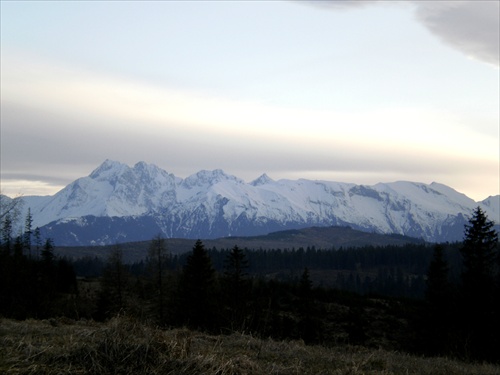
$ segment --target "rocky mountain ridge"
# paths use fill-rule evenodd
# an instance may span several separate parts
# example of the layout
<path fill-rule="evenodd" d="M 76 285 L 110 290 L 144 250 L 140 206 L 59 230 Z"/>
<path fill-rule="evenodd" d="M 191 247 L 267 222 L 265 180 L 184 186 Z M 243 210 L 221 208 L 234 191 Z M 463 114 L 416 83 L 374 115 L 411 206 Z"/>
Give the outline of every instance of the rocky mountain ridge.
<path fill-rule="evenodd" d="M 147 240 L 158 234 L 170 238 L 210 238 L 261 235 L 276 231 L 317 226 L 348 226 L 354 229 L 378 233 L 392 233 L 419 238 L 433 242 L 462 240 L 463 228 L 475 207 L 480 206 L 494 222 L 500 223 L 500 196 L 490 197 L 479 203 L 447 186 L 437 183 L 428 184 L 403 181 L 376 184 L 372 186 L 328 181 L 296 180 L 273 180 L 265 174 L 250 183 L 217 169 L 212 171 L 203 170 L 184 179 L 179 178 L 154 165 L 140 162 L 131 167 L 116 161 L 107 160 L 87 176 L 76 180 L 54 195 L 42 197 L 34 196 L 22 197 L 25 211 L 29 207 L 33 217 L 33 227 L 40 227 L 43 235 L 53 238 L 57 244 L 66 246 L 87 245 L 98 245 Z"/>

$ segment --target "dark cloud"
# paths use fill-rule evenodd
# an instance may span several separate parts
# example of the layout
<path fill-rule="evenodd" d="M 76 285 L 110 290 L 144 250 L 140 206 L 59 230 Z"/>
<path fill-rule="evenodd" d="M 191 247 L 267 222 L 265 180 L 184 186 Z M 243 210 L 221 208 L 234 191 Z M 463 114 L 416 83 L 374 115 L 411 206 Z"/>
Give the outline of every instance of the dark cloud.
<path fill-rule="evenodd" d="M 499 66 L 500 24 L 500 1 L 479 1 L 414 1 L 417 19 L 431 32 L 445 43 L 473 58 L 495 65 Z"/>

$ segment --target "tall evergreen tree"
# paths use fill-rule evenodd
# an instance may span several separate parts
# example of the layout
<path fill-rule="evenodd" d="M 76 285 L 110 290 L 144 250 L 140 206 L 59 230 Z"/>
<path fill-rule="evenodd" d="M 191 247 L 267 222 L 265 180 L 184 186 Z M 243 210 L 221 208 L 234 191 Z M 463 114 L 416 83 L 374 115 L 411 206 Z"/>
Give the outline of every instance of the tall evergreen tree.
<path fill-rule="evenodd" d="M 15 240 L 13 248 L 14 254 L 14 258 L 16 259 L 20 259 L 24 257 L 23 250 L 23 241 L 21 237 L 22 236 L 17 236 Z"/>
<path fill-rule="evenodd" d="M 2 250 L 8 255 L 9 255 L 12 249 L 12 220 L 10 214 L 6 214 L 3 218 L 2 225 L 2 234 L 1 238 L 2 242 Z"/>
<path fill-rule="evenodd" d="M 444 354 L 449 348 L 450 335 L 452 330 L 453 315 L 452 310 L 452 302 L 453 304 L 451 285 L 448 278 L 449 268 L 448 264 L 444 256 L 444 247 L 438 244 L 434 248 L 433 257 L 428 268 L 425 297 L 427 303 L 427 307 L 425 319 L 425 349 L 431 354 Z"/>
<path fill-rule="evenodd" d="M 434 247 L 433 257 L 427 273 L 427 280 L 426 297 L 427 301 L 433 305 L 440 304 L 449 294 L 449 289 L 450 287 L 448 277 L 449 267 L 447 262 L 444 257 L 444 249 L 442 245 L 439 244 Z"/>
<path fill-rule="evenodd" d="M 316 318 L 316 311 L 312 289 L 313 284 L 310 278 L 310 273 L 308 268 L 306 267 L 303 272 L 299 284 L 299 297 L 298 302 L 299 324 L 298 323 L 299 334 L 305 343 L 313 343 L 319 339 L 319 322 Z"/>
<path fill-rule="evenodd" d="M 478 206 L 465 228 L 465 235 L 461 251 L 463 260 L 462 285 L 462 294 L 465 334 L 464 339 L 467 344 L 465 348 L 465 355 L 478 359 L 489 359 L 493 356 L 498 356 L 497 349 L 492 349 L 492 342 L 498 343 L 498 332 L 493 328 L 498 326 L 497 322 L 499 318 L 495 313 L 495 307 L 498 303 L 499 296 L 495 293 L 495 269 L 498 246 L 498 233 L 493 229 L 494 224 Z"/>
<path fill-rule="evenodd" d="M 42 262 L 47 265 L 51 265 L 53 261 L 54 257 L 54 245 L 52 239 L 48 238 L 46 240 L 41 254 L 42 258 Z"/>
<path fill-rule="evenodd" d="M 34 233 L 35 242 L 36 250 L 36 257 L 39 258 L 40 256 L 40 250 L 42 246 L 42 242 L 40 228 L 38 227 L 36 227 Z"/>
<path fill-rule="evenodd" d="M 210 329 L 214 327 L 216 323 L 215 307 L 216 307 L 214 290 L 215 286 L 215 272 L 210 258 L 201 240 L 197 240 L 193 248 L 192 252 L 188 257 L 181 276 L 180 293 L 180 303 L 182 318 L 187 325 L 196 329 Z"/>
<path fill-rule="evenodd" d="M 473 298 L 484 291 L 486 292 L 493 286 L 494 278 L 496 254 L 498 241 L 498 235 L 494 228 L 494 224 L 478 206 L 474 212 L 472 217 L 469 222 L 465 227 L 465 237 L 461 251 L 463 258 L 463 268 L 462 279 L 464 291 L 467 297 Z"/>
<path fill-rule="evenodd" d="M 246 270 L 248 267 L 248 261 L 244 252 L 236 244 L 231 250 L 227 256 L 225 261 L 225 265 L 224 276 L 233 283 L 238 284 L 242 281 L 247 274 Z"/>
<path fill-rule="evenodd" d="M 126 307 L 125 299 L 128 282 L 128 274 L 126 268 L 123 263 L 123 254 L 119 245 L 116 245 L 109 257 L 101 279 L 101 287 L 98 299 L 97 316 L 99 320 L 103 320 L 123 311 Z"/>
<path fill-rule="evenodd" d="M 2 250 L 6 253 L 10 253 L 13 248 L 13 229 L 18 221 L 23 203 L 25 202 L 19 198 L 15 199 L 11 199 L 7 197 L 0 194 L 0 238 L 2 242 Z"/>
<path fill-rule="evenodd" d="M 226 258 L 224 267 L 223 288 L 227 306 L 229 310 L 229 321 L 232 330 L 243 329 L 245 312 L 245 304 L 249 291 L 249 284 L 246 278 L 246 270 L 248 267 L 248 261 L 244 251 L 237 246 L 234 246 L 228 254 Z"/>
<path fill-rule="evenodd" d="M 25 220 L 25 223 L 23 237 L 23 246 L 27 253 L 29 258 L 31 258 L 32 236 L 33 233 L 32 228 L 32 224 L 33 220 L 30 207 L 28 210 Z"/>
<path fill-rule="evenodd" d="M 167 279 L 166 270 L 168 265 L 169 257 L 165 239 L 161 235 L 157 235 L 153 239 L 149 248 L 148 261 L 154 281 L 155 298 L 154 299 L 154 309 L 160 323 L 160 324 L 164 324 L 166 319 L 167 291 L 166 281 Z"/>

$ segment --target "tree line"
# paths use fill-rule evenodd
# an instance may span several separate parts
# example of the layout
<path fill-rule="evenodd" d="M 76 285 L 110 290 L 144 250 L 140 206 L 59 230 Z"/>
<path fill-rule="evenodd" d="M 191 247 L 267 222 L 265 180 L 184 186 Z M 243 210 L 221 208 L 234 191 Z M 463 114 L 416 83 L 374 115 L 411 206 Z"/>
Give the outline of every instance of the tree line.
<path fill-rule="evenodd" d="M 380 247 L 368 246 L 356 248 L 320 249 L 313 247 L 293 249 L 242 249 L 248 264 L 246 271 L 249 277 L 254 278 L 268 277 L 285 282 L 297 283 L 305 267 L 309 269 L 312 282 L 316 286 L 346 290 L 362 294 L 377 294 L 395 297 L 424 298 L 426 285 L 425 279 L 428 267 L 433 255 L 433 244 L 409 244 L 405 246 L 388 246 Z M 101 276 L 107 260 L 97 257 L 85 257 L 72 262 L 78 275 L 90 277 Z M 443 244 L 450 267 L 450 278 L 457 282 L 460 274 L 461 262 L 460 243 Z M 218 249 L 213 247 L 206 250 L 217 273 L 224 272 L 225 261 L 233 249 Z M 170 255 L 166 266 L 169 271 L 182 270 L 190 253 Z M 126 264 L 127 271 L 134 276 L 143 275 L 148 272 L 147 260 Z"/>
<path fill-rule="evenodd" d="M 72 314 L 75 307 L 77 291 L 76 276 L 72 265 L 69 261 L 55 257 L 53 240 L 49 238 L 42 240 L 38 228 L 32 229 L 32 217 L 29 209 L 25 221 L 24 231 L 20 235 L 13 237 L 13 225 L 16 214 L 15 206 L 11 206 L 9 210 L 2 212 L 2 221 L 0 241 L 0 315 L 20 319 L 31 318 L 46 318 L 62 314 Z"/>
<path fill-rule="evenodd" d="M 125 264 L 119 244 L 105 262 L 88 259 L 73 263 L 54 257 L 52 240 L 48 239 L 40 249 L 31 240 L 30 220 L 26 219 L 25 232 L 14 239 L 3 234 L 0 255 L 0 315 L 17 318 L 61 316 L 92 319 L 104 321 L 118 314 L 125 314 L 162 327 L 184 327 L 216 333 L 245 332 L 280 339 L 301 339 L 310 344 L 334 345 L 339 343 L 372 346 L 388 345 L 392 348 L 431 355 L 449 355 L 471 360 L 499 361 L 500 313 L 500 261 L 497 232 L 482 210 L 477 208 L 465 229 L 463 243 L 430 246 L 412 245 L 402 249 L 396 247 L 327 250 L 307 249 L 266 251 L 241 249 L 237 246 L 227 250 L 205 249 L 203 241 L 196 241 L 190 253 L 172 256 L 161 235 L 152 239 L 147 258 L 143 262 L 130 265 Z M 77 273 L 97 276 L 76 281 Z M 335 277 L 329 281 L 328 275 L 334 273 Z"/>

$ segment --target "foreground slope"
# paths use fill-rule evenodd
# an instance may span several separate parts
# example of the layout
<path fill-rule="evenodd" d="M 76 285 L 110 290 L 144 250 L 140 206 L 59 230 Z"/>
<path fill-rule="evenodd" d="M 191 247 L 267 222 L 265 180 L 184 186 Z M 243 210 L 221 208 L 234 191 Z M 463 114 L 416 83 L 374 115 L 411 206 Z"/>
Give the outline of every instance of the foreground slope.
<path fill-rule="evenodd" d="M 486 364 L 472 364 L 444 358 L 424 358 L 387 350 L 345 346 L 334 347 L 306 346 L 301 342 L 290 342 L 258 339 L 250 335 L 238 334 L 215 336 L 187 330 L 164 330 L 147 326 L 125 318 L 116 318 L 107 323 L 101 323 L 65 320 L 38 321 L 30 320 L 21 322 L 4 319 L 0 320 L 0 337 L 2 348 L 0 355 L 0 372 L 7 374 L 42 374 L 47 375 L 68 373 L 79 374 L 194 374 L 283 374 L 375 374 L 393 375 L 406 374 L 488 375 L 498 374 L 500 370 L 498 366 Z"/>
<path fill-rule="evenodd" d="M 259 235 L 281 230 L 320 226 L 347 226 L 364 231 L 380 233 L 394 233 L 423 239 L 427 241 L 452 241 L 461 240 L 464 225 L 474 208 L 479 205 L 495 223 L 500 222 L 499 196 L 491 197 L 482 202 L 477 202 L 445 185 L 435 183 L 427 184 L 403 181 L 391 183 L 381 183 L 371 186 L 326 181 L 296 180 L 273 180 L 264 174 L 250 184 L 221 170 L 201 171 L 182 180 L 153 165 L 140 162 L 133 167 L 114 161 L 107 160 L 88 176 L 78 179 L 53 196 L 41 197 L 24 197 L 25 209 L 30 208 L 33 216 L 33 227 L 40 226 L 43 235 L 53 237 L 58 245 L 97 245 L 146 240 L 160 234 L 168 238 L 216 238 L 221 237 Z"/>

